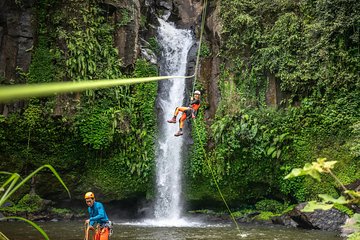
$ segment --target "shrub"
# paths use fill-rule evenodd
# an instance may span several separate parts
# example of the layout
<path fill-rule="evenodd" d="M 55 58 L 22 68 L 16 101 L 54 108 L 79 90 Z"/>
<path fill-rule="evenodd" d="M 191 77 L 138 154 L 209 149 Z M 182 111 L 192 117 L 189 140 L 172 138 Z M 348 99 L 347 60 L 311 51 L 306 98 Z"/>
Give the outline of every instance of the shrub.
<path fill-rule="evenodd" d="M 281 203 L 275 200 L 269 199 L 265 199 L 260 201 L 255 204 L 256 209 L 260 211 L 267 211 L 275 213 L 281 213 L 286 207 Z"/>

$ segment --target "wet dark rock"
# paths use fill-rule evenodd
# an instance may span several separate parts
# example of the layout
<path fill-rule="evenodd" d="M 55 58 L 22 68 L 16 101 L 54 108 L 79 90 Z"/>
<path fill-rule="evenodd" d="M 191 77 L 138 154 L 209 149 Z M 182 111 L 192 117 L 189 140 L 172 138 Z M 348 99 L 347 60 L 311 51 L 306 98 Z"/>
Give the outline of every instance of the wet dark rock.
<path fill-rule="evenodd" d="M 289 215 L 283 215 L 281 216 L 272 217 L 271 219 L 272 223 L 279 225 L 282 225 L 292 227 L 298 227 L 298 223 L 297 223 L 292 219 L 291 218 Z"/>
<path fill-rule="evenodd" d="M 346 220 L 344 225 L 341 228 L 341 235 L 342 237 L 346 237 L 351 234 L 358 231 L 357 222 L 355 219 L 351 218 L 350 218 Z"/>
<path fill-rule="evenodd" d="M 153 64 L 157 64 L 157 58 L 155 54 L 151 49 L 145 48 L 141 48 L 141 53 L 142 57 L 146 59 L 148 61 Z"/>
<path fill-rule="evenodd" d="M 172 1 L 170 0 L 165 1 L 167 0 L 165 0 L 163 0 L 159 2 L 158 5 L 159 6 L 171 11 L 172 9 Z"/>
<path fill-rule="evenodd" d="M 252 212 L 248 214 L 244 214 L 243 216 L 239 217 L 236 218 L 236 221 L 242 223 L 247 223 L 252 222 L 254 221 L 254 217 L 258 216 L 261 213 L 259 212 Z"/>
<path fill-rule="evenodd" d="M 307 229 L 317 229 L 331 231 L 340 231 L 342 226 L 348 218 L 348 215 L 338 210 L 333 208 L 327 211 L 321 210 L 316 210 L 313 212 L 301 212 L 307 203 L 301 203 L 288 213 L 287 214 L 291 219 L 297 223 L 299 227 Z"/>
<path fill-rule="evenodd" d="M 11 202 L 6 202 L 0 207 L 9 207 L 13 205 Z"/>

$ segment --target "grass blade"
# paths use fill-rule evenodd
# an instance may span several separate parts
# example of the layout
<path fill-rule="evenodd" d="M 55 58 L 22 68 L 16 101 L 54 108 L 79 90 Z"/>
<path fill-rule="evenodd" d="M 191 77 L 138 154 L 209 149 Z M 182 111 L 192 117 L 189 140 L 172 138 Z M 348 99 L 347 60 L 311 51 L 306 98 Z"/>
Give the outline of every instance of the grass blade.
<path fill-rule="evenodd" d="M 16 183 L 20 177 L 20 175 L 16 173 L 14 173 L 7 181 L 7 183 L 10 179 L 11 183 L 9 187 L 8 187 L 6 191 L 2 196 L 0 200 L 0 207 L 3 206 L 3 205 L 7 199 L 8 199 L 11 194 L 10 194 Z"/>
<path fill-rule="evenodd" d="M 9 177 L 0 188 L 0 191 L 4 191 L 4 189 L 6 186 L 7 185 L 16 177 L 14 176 L 18 176 L 19 179 L 20 175 L 16 173 L 11 173 L 12 176 Z"/>
<path fill-rule="evenodd" d="M 7 198 L 9 197 L 27 181 L 33 177 L 36 174 L 40 171 L 45 168 L 49 168 L 57 178 L 66 190 L 70 198 L 71 198 L 71 195 L 69 190 L 59 175 L 54 168 L 50 165 L 47 164 L 40 167 L 30 174 L 23 180 L 17 185 L 16 185 L 8 195 Z"/>
<path fill-rule="evenodd" d="M 7 240 L 9 240 L 9 238 L 7 238 L 1 231 L 0 234 L 0 239 Z"/>
<path fill-rule="evenodd" d="M 15 219 L 27 222 L 29 224 L 32 226 L 42 234 L 46 240 L 49 240 L 49 237 L 48 236 L 42 228 L 33 222 L 27 219 L 21 217 L 11 216 L 13 217 L 8 217 L 0 218 L 0 220 L 13 219 Z"/>

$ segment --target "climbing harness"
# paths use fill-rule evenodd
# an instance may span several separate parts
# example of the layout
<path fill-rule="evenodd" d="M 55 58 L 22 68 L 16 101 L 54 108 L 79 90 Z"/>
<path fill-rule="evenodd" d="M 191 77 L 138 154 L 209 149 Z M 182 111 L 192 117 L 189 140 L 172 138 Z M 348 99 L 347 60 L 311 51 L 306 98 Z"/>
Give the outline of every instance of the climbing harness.
<path fill-rule="evenodd" d="M 102 228 L 108 228 L 109 234 L 109 240 L 113 233 L 113 225 L 112 221 L 108 221 L 107 223 L 102 226 L 104 227 L 102 227 L 98 224 L 96 228 L 96 229 L 92 226 L 90 226 L 90 224 L 86 222 L 85 221 L 84 231 L 85 235 L 84 240 L 95 240 L 96 233 L 101 231 Z M 92 230 L 92 238 L 90 238 L 90 233 Z"/>
<path fill-rule="evenodd" d="M 109 239 L 113 234 L 113 222 L 111 221 L 107 221 L 109 222 L 104 225 L 109 228 Z"/>

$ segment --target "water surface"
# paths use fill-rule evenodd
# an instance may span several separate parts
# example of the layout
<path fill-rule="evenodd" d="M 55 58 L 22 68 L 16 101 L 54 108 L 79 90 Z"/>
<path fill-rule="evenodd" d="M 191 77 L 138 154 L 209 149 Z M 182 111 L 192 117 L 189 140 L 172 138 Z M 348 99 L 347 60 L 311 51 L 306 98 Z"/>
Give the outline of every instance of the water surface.
<path fill-rule="evenodd" d="M 219 239 L 230 240 L 238 239 L 251 240 L 341 240 L 344 239 L 336 235 L 338 233 L 313 230 L 305 230 L 293 228 L 287 228 L 279 226 L 240 225 L 240 233 L 233 227 L 229 225 L 207 225 L 195 227 L 159 227 L 139 225 L 117 224 L 114 227 L 114 233 L 110 240 L 121 240 L 125 239 L 132 240 L 188 240 L 192 239 L 211 240 Z M 79 240 L 84 238 L 82 222 L 48 222 L 39 224 L 47 233 L 51 240 Z M 4 233 L 12 240 L 43 239 L 37 231 L 25 223 L 19 222 L 0 222 L 0 230 Z"/>

